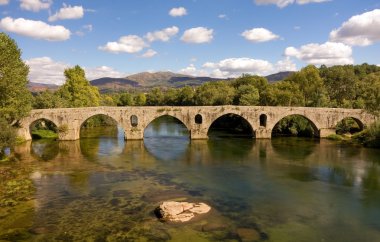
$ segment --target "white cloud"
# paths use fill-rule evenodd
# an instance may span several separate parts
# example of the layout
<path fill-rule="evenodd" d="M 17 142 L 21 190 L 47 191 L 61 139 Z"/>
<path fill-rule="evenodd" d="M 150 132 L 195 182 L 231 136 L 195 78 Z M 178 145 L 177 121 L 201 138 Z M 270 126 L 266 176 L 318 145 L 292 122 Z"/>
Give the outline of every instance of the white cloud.
<path fill-rule="evenodd" d="M 62 85 L 65 81 L 64 70 L 71 67 L 71 65 L 63 62 L 56 61 L 48 57 L 41 57 L 37 58 L 34 58 L 24 61 L 30 67 L 29 78 L 31 82 L 50 84 Z M 92 80 L 97 79 L 103 77 L 112 77 L 117 78 L 126 76 L 127 74 L 118 71 L 110 67 L 106 66 L 99 66 L 101 67 L 90 68 L 82 67 L 85 71 L 87 80 Z"/>
<path fill-rule="evenodd" d="M 228 19 L 227 15 L 225 14 L 220 14 L 219 13 L 218 18 L 223 19 Z"/>
<path fill-rule="evenodd" d="M 157 41 L 161 41 L 166 42 L 170 40 L 170 38 L 177 34 L 179 32 L 179 28 L 175 26 L 171 26 L 173 27 L 166 28 L 158 31 L 152 32 L 148 32 L 145 36 L 146 39 L 150 42 Z"/>
<path fill-rule="evenodd" d="M 173 17 L 180 17 L 186 15 L 187 15 L 187 10 L 183 7 L 179 7 L 177 8 L 173 8 L 169 11 L 169 15 Z"/>
<path fill-rule="evenodd" d="M 116 70 L 111 67 L 105 66 L 99 66 L 101 67 L 89 68 L 84 68 L 86 74 L 86 78 L 91 81 L 96 79 L 105 77 L 118 78 L 124 77 L 128 74 L 120 72 Z"/>
<path fill-rule="evenodd" d="M 134 35 L 126 35 L 128 36 L 123 36 L 116 42 L 109 42 L 104 46 L 100 46 L 99 49 L 105 51 L 113 53 L 124 53 L 122 52 L 129 53 L 135 53 L 139 52 L 148 46 L 142 38 L 138 36 Z"/>
<path fill-rule="evenodd" d="M 64 74 L 64 70 L 71 65 L 65 63 L 53 61 L 50 57 L 40 57 L 38 58 L 34 58 L 24 61 L 30 67 L 29 76 L 29 81 L 34 82 L 48 84 L 53 84 L 60 85 L 64 83 L 65 79 Z"/>
<path fill-rule="evenodd" d="M 21 9 L 30 11 L 37 12 L 41 10 L 50 8 L 53 2 L 52 0 L 20 0 L 20 5 Z"/>
<path fill-rule="evenodd" d="M 200 69 L 199 71 L 195 66 L 194 64 L 190 64 L 189 66 L 178 71 L 180 73 L 185 75 L 196 76 L 202 76 L 200 77 L 206 76 L 210 76 L 210 72 L 209 74 L 206 70 Z"/>
<path fill-rule="evenodd" d="M 157 56 L 157 52 L 152 49 L 148 49 L 145 53 L 141 55 L 141 57 L 146 58 L 150 58 L 155 56 L 156 54 Z"/>
<path fill-rule="evenodd" d="M 73 7 L 69 5 L 68 6 L 64 4 L 62 8 L 57 12 L 53 15 L 48 18 L 49 21 L 51 22 L 59 20 L 72 19 L 79 19 L 83 17 L 84 15 L 84 10 L 82 6 L 73 6 Z"/>
<path fill-rule="evenodd" d="M 311 43 L 311 44 L 304 45 L 297 49 L 294 47 L 289 47 L 285 49 L 285 56 L 290 57 L 294 57 L 303 61 L 309 64 L 317 65 L 321 65 L 323 64 L 329 66 L 336 65 L 353 64 L 352 51 L 351 47 L 342 43 L 328 42 L 322 44 Z"/>
<path fill-rule="evenodd" d="M 211 42 L 213 38 L 213 29 L 208 29 L 204 27 L 195 27 L 197 28 L 192 28 L 185 31 L 181 38 L 181 40 L 187 43 L 191 43 L 198 44 Z"/>
<path fill-rule="evenodd" d="M 0 5 L 7 5 L 9 2 L 9 0 L 0 0 Z"/>
<path fill-rule="evenodd" d="M 279 38 L 279 36 L 264 28 L 252 28 L 254 29 L 244 31 L 241 35 L 242 36 L 247 40 L 248 40 L 255 43 L 260 42 L 265 42 L 277 39 Z"/>
<path fill-rule="evenodd" d="M 261 5 L 265 5 L 274 4 L 281 8 L 288 6 L 288 5 L 296 3 L 300 5 L 312 3 L 320 3 L 329 1 L 331 0 L 255 0 L 256 4 Z"/>
<path fill-rule="evenodd" d="M 367 46 L 379 41 L 380 41 L 380 9 L 375 9 L 375 10 L 351 17 L 348 21 L 344 22 L 340 28 L 333 30 L 330 34 L 330 40 L 336 42 L 341 42 L 350 45 Z"/>
<path fill-rule="evenodd" d="M 285 57 L 284 59 L 277 62 L 275 66 L 276 71 L 275 72 L 292 71 L 297 71 L 297 67 L 295 63 L 289 58 L 291 57 Z"/>
<path fill-rule="evenodd" d="M 11 32 L 30 37 L 37 39 L 42 39 L 50 41 L 61 41 L 69 39 L 71 34 L 69 30 L 64 27 L 59 25 L 55 26 L 49 25 L 47 23 L 40 21 L 28 20 L 23 18 L 13 19 L 10 17 L 5 17 L 0 22 L 0 28 L 6 31 Z"/>

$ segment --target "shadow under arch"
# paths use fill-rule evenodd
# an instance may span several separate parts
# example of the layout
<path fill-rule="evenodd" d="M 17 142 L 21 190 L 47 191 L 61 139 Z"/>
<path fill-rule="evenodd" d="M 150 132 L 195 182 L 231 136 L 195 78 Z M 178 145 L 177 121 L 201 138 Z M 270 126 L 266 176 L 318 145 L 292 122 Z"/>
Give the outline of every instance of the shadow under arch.
<path fill-rule="evenodd" d="M 337 134 L 342 134 L 349 133 L 353 134 L 362 131 L 365 127 L 364 123 L 359 119 L 351 116 L 347 116 L 336 123 L 335 128 Z"/>
<path fill-rule="evenodd" d="M 122 154 L 124 147 L 125 132 L 123 128 L 119 126 L 117 121 L 112 117 L 108 115 L 99 113 L 101 114 L 95 114 L 89 117 L 83 121 L 80 127 L 80 148 L 83 155 L 87 158 L 91 160 L 106 156 Z"/>
<path fill-rule="evenodd" d="M 182 121 L 175 117 L 170 115 L 162 115 L 152 120 L 146 127 L 144 131 L 144 146 L 148 153 L 150 154 L 158 160 L 167 161 L 177 160 L 184 156 L 189 148 L 190 142 L 190 132 L 186 126 Z"/>
<path fill-rule="evenodd" d="M 247 138 L 251 138 L 255 137 L 255 132 L 251 124 L 243 117 L 237 114 L 232 113 L 228 113 L 220 116 L 212 122 L 208 129 L 207 135 L 211 138 L 224 137 L 234 137 Z"/>
<path fill-rule="evenodd" d="M 39 118 L 37 119 L 36 119 L 29 124 L 29 132 L 33 140 L 34 139 L 40 139 L 43 137 L 39 137 L 33 134 L 33 131 L 36 130 L 49 130 L 55 132 L 53 133 L 57 133 L 58 129 L 58 125 L 53 121 L 49 119 L 45 118 Z"/>
<path fill-rule="evenodd" d="M 285 137 L 289 136 L 304 137 L 319 137 L 319 130 L 316 124 L 311 120 L 307 117 L 301 114 L 291 114 L 286 116 L 285 116 L 276 122 L 272 129 L 272 137 Z"/>

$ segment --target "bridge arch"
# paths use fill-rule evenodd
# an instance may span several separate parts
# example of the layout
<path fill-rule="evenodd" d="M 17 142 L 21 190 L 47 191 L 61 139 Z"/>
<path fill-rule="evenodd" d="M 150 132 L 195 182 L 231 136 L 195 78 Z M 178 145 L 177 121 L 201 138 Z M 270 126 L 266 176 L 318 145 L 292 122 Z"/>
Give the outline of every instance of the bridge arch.
<path fill-rule="evenodd" d="M 354 117 L 349 115 L 347 116 L 342 118 L 337 122 L 335 123 L 334 127 L 336 131 L 336 133 L 338 133 L 338 129 L 341 128 L 343 128 L 338 126 L 347 125 L 342 122 L 352 119 L 358 126 L 358 130 L 351 132 L 354 133 L 361 131 L 365 128 L 365 124 L 362 122 L 360 118 Z M 344 131 L 348 131 L 349 132 L 353 130 L 342 130 L 344 133 Z M 350 127 L 342 127 L 344 128 L 348 128 Z M 350 125 L 349 123 L 348 126 Z"/>
<path fill-rule="evenodd" d="M 53 119 L 42 117 L 36 117 L 29 122 L 27 126 L 28 133 L 29 133 L 31 138 L 33 138 L 32 131 L 33 127 L 39 123 L 44 121 L 52 124 L 53 125 L 54 125 L 55 132 L 58 132 L 58 122 Z"/>
<path fill-rule="evenodd" d="M 207 131 L 207 135 L 210 136 L 210 132 L 215 124 L 219 121 L 224 118 L 228 118 L 228 116 L 240 119 L 240 121 L 248 126 L 247 128 L 249 133 L 247 136 L 254 137 L 255 137 L 255 130 L 254 126 L 252 122 L 250 122 L 249 118 L 245 117 L 239 113 L 237 112 L 225 112 L 221 114 L 210 120 L 210 121 L 208 124 Z"/>
<path fill-rule="evenodd" d="M 288 117 L 301 117 L 305 119 L 310 123 L 312 128 L 314 132 L 314 137 L 318 137 L 319 135 L 320 129 L 318 125 L 318 122 L 315 121 L 309 117 L 303 114 L 293 113 L 292 113 L 282 116 L 279 117 L 272 122 L 271 123 L 271 129 L 270 129 L 272 133 L 271 136 L 273 136 L 274 128 L 275 130 L 276 125 L 278 125 L 281 121 L 282 120 Z"/>
<path fill-rule="evenodd" d="M 144 126 L 143 129 L 143 137 L 144 137 L 146 129 L 147 129 L 149 125 L 153 123 L 155 121 L 161 118 L 165 117 L 169 117 L 173 118 L 181 123 L 186 129 L 188 133 L 188 134 L 190 138 L 191 132 L 191 130 L 189 124 L 186 122 L 180 117 L 176 115 L 168 114 L 164 113 L 166 114 L 157 115 L 151 118 L 146 121 Z"/>
<path fill-rule="evenodd" d="M 90 114 L 85 116 L 78 122 L 77 131 L 78 138 L 80 138 L 82 129 L 86 122 L 91 119 L 98 116 L 103 116 L 111 119 L 116 125 L 116 126 L 124 128 L 120 121 L 119 117 L 118 117 L 106 112 L 96 112 L 94 113 L 90 113 Z M 125 139 L 125 132 L 123 132 L 124 136 Z"/>

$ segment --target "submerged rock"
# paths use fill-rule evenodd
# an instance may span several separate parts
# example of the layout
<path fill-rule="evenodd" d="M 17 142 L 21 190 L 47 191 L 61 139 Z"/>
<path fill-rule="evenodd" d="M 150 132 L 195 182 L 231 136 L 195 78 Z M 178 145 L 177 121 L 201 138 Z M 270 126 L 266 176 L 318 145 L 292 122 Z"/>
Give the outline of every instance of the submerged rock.
<path fill-rule="evenodd" d="M 211 209 L 211 207 L 204 203 L 195 203 L 183 202 L 167 201 L 160 204 L 160 206 L 155 209 L 155 213 L 157 217 L 166 221 L 179 222 L 186 222 L 198 215 L 208 213 Z"/>

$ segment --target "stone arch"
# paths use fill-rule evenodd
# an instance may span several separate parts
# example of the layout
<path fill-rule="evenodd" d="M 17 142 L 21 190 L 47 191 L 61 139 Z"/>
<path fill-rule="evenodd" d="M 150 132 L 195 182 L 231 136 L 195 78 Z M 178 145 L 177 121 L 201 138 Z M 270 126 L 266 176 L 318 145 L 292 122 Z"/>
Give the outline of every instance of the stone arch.
<path fill-rule="evenodd" d="M 365 128 L 365 124 L 360 120 L 362 119 L 352 116 L 348 115 L 348 116 L 342 118 L 337 121 L 334 126 L 334 129 L 337 130 L 337 127 L 339 123 L 346 119 L 350 118 L 354 120 L 357 124 L 359 127 L 360 131 L 361 131 Z"/>
<path fill-rule="evenodd" d="M 255 132 L 256 130 L 254 125 L 250 120 L 239 113 L 235 112 L 223 112 L 223 113 L 219 115 L 211 120 L 210 121 L 207 126 L 207 135 L 209 134 L 210 130 L 210 129 L 215 122 L 219 119 L 223 117 L 228 115 L 232 115 L 236 116 L 240 118 L 249 124 L 249 127 L 252 133 L 253 137 L 255 136 Z"/>
<path fill-rule="evenodd" d="M 162 114 L 160 115 L 155 116 L 151 118 L 150 118 L 146 121 L 142 131 L 143 131 L 143 135 L 145 132 L 145 130 L 149 125 L 150 124 L 157 119 L 162 118 L 160 117 L 168 116 L 176 119 L 182 123 L 186 128 L 190 135 L 191 130 L 190 128 L 191 126 L 184 120 L 176 115 L 170 114 Z"/>
<path fill-rule="evenodd" d="M 200 125 L 201 124 L 203 123 L 203 116 L 202 115 L 198 113 L 198 114 L 195 115 L 194 120 L 195 123 Z"/>
<path fill-rule="evenodd" d="M 27 132 L 30 136 L 31 139 L 32 137 L 32 133 L 31 135 L 32 130 L 31 129 L 32 125 L 36 124 L 38 121 L 42 121 L 45 120 L 50 122 L 55 125 L 55 127 L 58 129 L 59 128 L 58 122 L 56 120 L 48 118 L 42 117 L 37 117 L 35 118 L 34 118 L 30 121 L 28 123 L 26 127 L 25 127 L 27 131 Z M 58 131 L 57 129 L 57 133 Z"/>
<path fill-rule="evenodd" d="M 278 123 L 283 119 L 290 116 L 300 116 L 304 118 L 309 121 L 315 133 L 315 136 L 319 137 L 320 128 L 319 124 L 309 117 L 307 115 L 299 113 L 289 113 L 283 116 L 278 117 L 275 121 L 271 122 L 271 126 L 272 136 L 273 134 L 273 130 Z"/>
<path fill-rule="evenodd" d="M 120 121 L 119 117 L 117 116 L 115 116 L 106 112 L 94 112 L 96 113 L 91 113 L 83 117 L 78 123 L 77 130 L 76 130 L 77 135 L 77 139 L 80 139 L 80 133 L 82 128 L 86 121 L 87 121 L 92 118 L 96 116 L 101 115 L 111 118 L 115 122 L 118 127 L 122 127 L 124 130 L 125 131 L 125 128 L 124 127 Z M 124 132 L 123 131 L 124 135 L 125 136 L 125 132 Z"/>
<path fill-rule="evenodd" d="M 263 115 L 262 113 L 259 117 L 259 123 L 260 127 L 266 127 L 267 125 L 267 115 L 263 113 Z"/>

